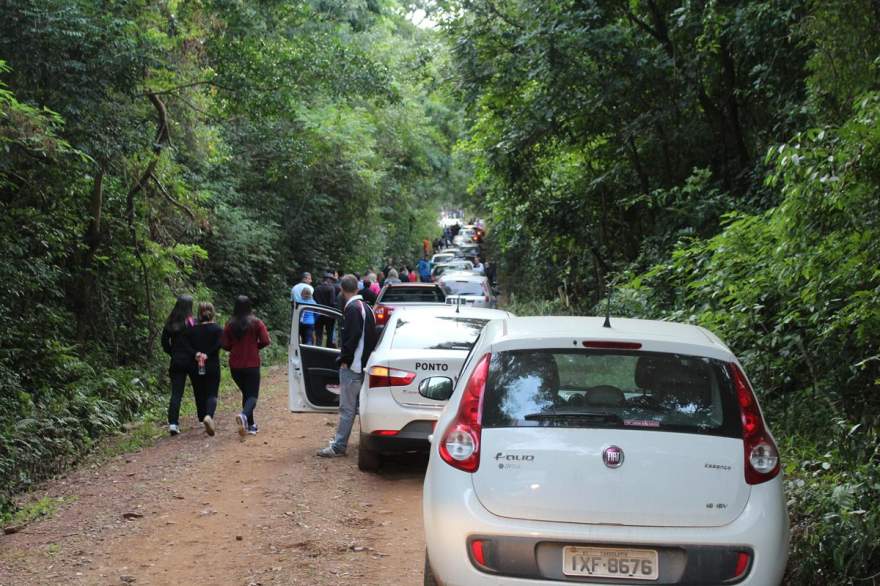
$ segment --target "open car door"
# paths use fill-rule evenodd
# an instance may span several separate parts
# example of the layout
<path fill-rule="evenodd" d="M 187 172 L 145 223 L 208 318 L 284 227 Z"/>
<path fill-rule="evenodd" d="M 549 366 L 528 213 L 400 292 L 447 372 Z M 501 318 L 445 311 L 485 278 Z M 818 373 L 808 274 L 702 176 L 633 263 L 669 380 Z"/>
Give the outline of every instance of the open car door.
<path fill-rule="evenodd" d="M 339 368 L 336 360 L 341 352 L 337 348 L 318 345 L 325 341 L 317 340 L 311 345 L 302 344 L 300 336 L 300 324 L 302 313 L 306 311 L 313 312 L 318 320 L 329 318 L 333 320 L 333 340 L 338 343 L 342 317 L 342 313 L 327 306 L 298 304 L 292 318 L 288 364 L 289 392 L 289 409 L 293 412 L 330 412 L 338 410 L 339 400 Z"/>

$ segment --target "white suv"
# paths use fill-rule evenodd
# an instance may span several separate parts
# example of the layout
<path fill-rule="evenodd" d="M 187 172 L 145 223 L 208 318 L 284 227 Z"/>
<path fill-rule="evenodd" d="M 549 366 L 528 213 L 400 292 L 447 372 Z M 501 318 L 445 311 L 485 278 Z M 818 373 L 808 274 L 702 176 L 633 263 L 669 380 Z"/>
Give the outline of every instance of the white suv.
<path fill-rule="evenodd" d="M 602 584 L 741 584 L 771 586 L 780 583 L 788 556 L 789 530 L 778 454 L 751 387 L 737 359 L 719 339 L 703 328 L 675 323 L 616 319 L 605 329 L 600 318 L 532 317 L 490 322 L 473 349 L 447 407 L 436 426 L 423 493 L 423 513 L 427 547 L 424 583 L 457 586 L 581 583 Z"/>

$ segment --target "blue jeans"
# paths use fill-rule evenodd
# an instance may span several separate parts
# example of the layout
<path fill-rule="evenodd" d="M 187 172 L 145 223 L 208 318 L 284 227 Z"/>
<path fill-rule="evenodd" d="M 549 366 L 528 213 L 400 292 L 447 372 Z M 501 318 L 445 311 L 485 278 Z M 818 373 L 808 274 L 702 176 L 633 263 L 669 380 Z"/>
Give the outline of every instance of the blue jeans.
<path fill-rule="evenodd" d="M 363 373 L 355 373 L 347 368 L 339 368 L 340 392 L 339 419 L 335 437 L 332 446 L 337 453 L 342 453 L 346 451 L 349 438 L 353 427 L 354 419 L 357 414 L 360 389 L 363 381 Z"/>

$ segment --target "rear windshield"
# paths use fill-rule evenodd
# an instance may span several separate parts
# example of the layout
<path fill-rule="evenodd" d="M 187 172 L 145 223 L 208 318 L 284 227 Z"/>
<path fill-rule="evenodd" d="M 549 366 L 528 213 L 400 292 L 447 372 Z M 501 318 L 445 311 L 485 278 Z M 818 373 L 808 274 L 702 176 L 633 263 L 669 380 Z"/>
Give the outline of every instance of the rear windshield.
<path fill-rule="evenodd" d="M 402 315 L 397 322 L 391 345 L 392 349 L 427 349 L 470 350 L 488 320 L 463 317 L 447 316 L 416 316 L 410 317 Z"/>
<path fill-rule="evenodd" d="M 483 427 L 525 427 L 632 428 L 741 437 L 741 425 L 734 391 L 724 362 L 708 358 L 674 354 L 637 352 L 565 350 L 519 350 L 496 353 L 492 357 L 484 402 Z"/>
<path fill-rule="evenodd" d="M 445 303 L 445 293 L 438 287 L 388 287 L 377 301 L 384 303 L 418 302 L 435 303 Z"/>
<path fill-rule="evenodd" d="M 445 281 L 441 284 L 447 295 L 483 295 L 484 293 L 480 282 L 468 281 L 457 281 L 451 280 L 449 281 Z"/>

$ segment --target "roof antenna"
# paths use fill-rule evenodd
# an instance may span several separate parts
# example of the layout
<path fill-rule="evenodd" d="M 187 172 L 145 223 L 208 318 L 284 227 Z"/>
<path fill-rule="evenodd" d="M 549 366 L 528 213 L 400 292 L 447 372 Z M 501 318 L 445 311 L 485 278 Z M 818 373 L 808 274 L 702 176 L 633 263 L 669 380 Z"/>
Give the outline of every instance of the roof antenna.
<path fill-rule="evenodd" d="M 611 328 L 610 316 L 611 308 L 611 299 L 613 291 L 613 281 L 606 281 L 606 310 L 605 319 L 603 325 L 604 328 Z"/>

